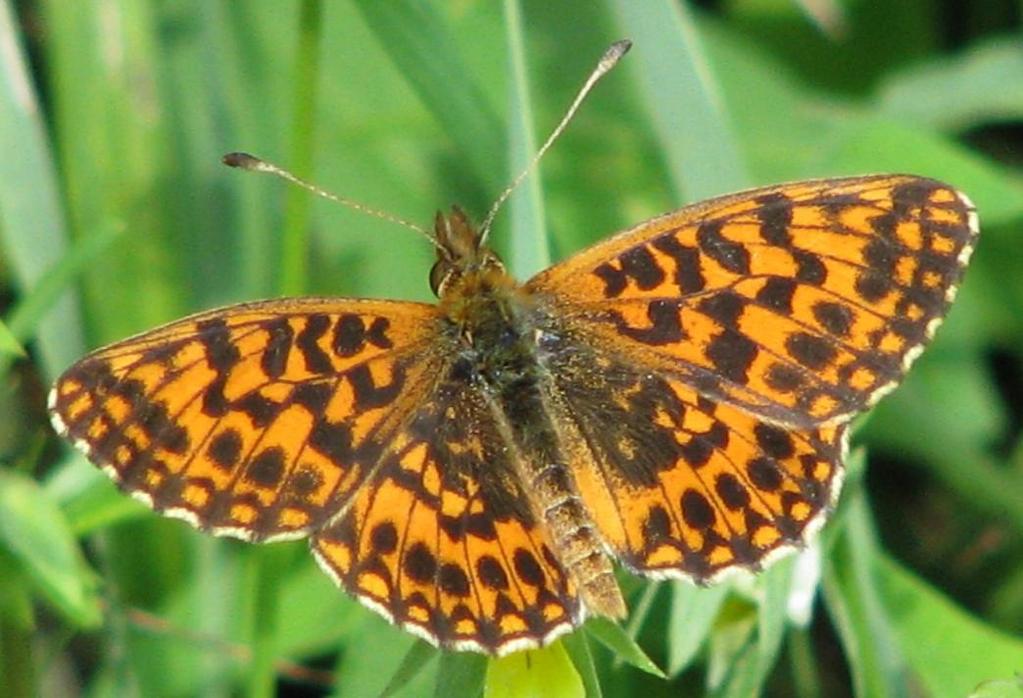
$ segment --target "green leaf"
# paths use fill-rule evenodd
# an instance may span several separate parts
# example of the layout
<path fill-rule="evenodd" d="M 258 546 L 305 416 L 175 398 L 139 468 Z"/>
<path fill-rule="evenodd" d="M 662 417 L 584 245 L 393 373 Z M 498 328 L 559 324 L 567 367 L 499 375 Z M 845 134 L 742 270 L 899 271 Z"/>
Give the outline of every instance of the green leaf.
<path fill-rule="evenodd" d="M 573 632 L 563 637 L 561 641 L 569 655 L 575 668 L 579 673 L 585 689 L 585 695 L 589 698 L 602 698 L 603 692 L 600 684 L 596 666 L 586 632 Z"/>
<path fill-rule="evenodd" d="M 877 557 L 878 589 L 896 638 L 915 675 L 935 698 L 964 696 L 979 688 L 984 681 L 997 678 L 1007 679 L 1019 674 L 1023 657 L 1023 640 L 985 624 L 958 607 L 931 586 L 885 554 Z"/>
<path fill-rule="evenodd" d="M 651 660 L 637 643 L 620 625 L 602 617 L 595 617 L 588 620 L 584 627 L 587 633 L 611 650 L 616 657 L 635 667 L 660 678 L 666 678 L 666 674 Z"/>
<path fill-rule="evenodd" d="M 679 582 L 672 585 L 672 589 L 669 622 L 667 672 L 669 676 L 675 676 L 688 667 L 707 638 L 720 608 L 730 589 L 728 584 L 720 584 L 707 588 L 696 587 L 687 583 Z"/>
<path fill-rule="evenodd" d="M 437 649 L 422 640 L 417 640 L 411 643 L 400 664 L 381 693 L 381 698 L 388 696 L 396 695 L 405 689 L 416 678 L 421 675 L 426 666 L 433 660 L 441 656 Z"/>
<path fill-rule="evenodd" d="M 81 628 L 92 628 L 99 625 L 101 616 L 93 575 L 82 558 L 66 520 L 51 498 L 32 480 L 22 475 L 6 470 L 0 470 L 0 543 L 19 564 L 20 568 L 31 582 L 34 589 L 48 601 L 72 624 Z"/>
<path fill-rule="evenodd" d="M 488 658 L 480 654 L 469 652 L 441 652 L 434 693 L 435 698 L 446 698 L 450 696 L 459 696 L 474 697 L 482 694 L 488 669 Z"/>
<path fill-rule="evenodd" d="M 16 357 L 23 358 L 27 356 L 25 350 L 8 327 L 7 324 L 0 320 L 0 353 L 12 358 Z"/>
<path fill-rule="evenodd" d="M 1017 36 L 1003 36 L 975 45 L 955 57 L 944 56 L 914 65 L 890 75 L 879 87 L 876 105 L 877 111 L 908 125 L 936 130 L 959 131 L 985 123 L 1017 121 L 1023 118 L 1023 81 L 1006 77 L 1023 75 L 1023 48 Z"/>
<path fill-rule="evenodd" d="M 843 498 L 842 529 L 825 562 L 822 580 L 825 604 L 838 633 L 847 657 L 856 695 L 900 695 L 906 683 L 907 668 L 891 626 L 891 621 L 881 600 L 874 572 L 874 561 L 878 545 L 862 487 L 849 487 Z"/>
<path fill-rule="evenodd" d="M 561 642 L 556 642 L 542 649 L 516 652 L 504 657 L 492 659 L 488 665 L 484 695 L 487 698 L 583 698 L 585 694 L 583 682 Z"/>

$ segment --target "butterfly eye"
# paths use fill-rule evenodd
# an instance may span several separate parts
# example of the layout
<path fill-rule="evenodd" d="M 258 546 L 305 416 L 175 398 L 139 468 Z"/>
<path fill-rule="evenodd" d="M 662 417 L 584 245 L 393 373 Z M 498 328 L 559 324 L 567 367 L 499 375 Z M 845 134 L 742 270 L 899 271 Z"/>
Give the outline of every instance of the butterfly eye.
<path fill-rule="evenodd" d="M 433 266 L 429 275 L 429 281 L 431 289 L 437 297 L 441 296 L 444 287 L 450 279 L 452 275 L 453 269 L 452 265 L 446 260 L 440 259 Z"/>

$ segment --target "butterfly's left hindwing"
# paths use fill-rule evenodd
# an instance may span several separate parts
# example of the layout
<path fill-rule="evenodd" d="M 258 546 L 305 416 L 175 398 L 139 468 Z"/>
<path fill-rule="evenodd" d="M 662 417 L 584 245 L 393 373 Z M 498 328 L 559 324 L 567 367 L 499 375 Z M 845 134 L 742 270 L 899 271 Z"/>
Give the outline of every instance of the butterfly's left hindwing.
<path fill-rule="evenodd" d="M 377 471 L 360 487 L 347 514 L 313 537 L 312 547 L 322 567 L 363 603 L 437 646 L 500 654 L 545 643 L 580 624 L 584 613 L 576 585 L 553 550 L 541 516 L 534 510 L 530 492 L 519 478 L 518 450 L 502 438 L 483 394 L 456 370 L 440 378 L 433 390 L 423 394 L 419 405 L 400 431 L 388 440 Z"/>

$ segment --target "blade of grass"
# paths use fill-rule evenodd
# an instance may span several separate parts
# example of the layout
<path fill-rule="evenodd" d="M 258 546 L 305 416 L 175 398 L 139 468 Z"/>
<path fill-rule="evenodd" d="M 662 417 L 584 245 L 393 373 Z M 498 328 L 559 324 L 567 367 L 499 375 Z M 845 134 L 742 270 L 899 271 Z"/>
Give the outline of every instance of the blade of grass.
<path fill-rule="evenodd" d="M 530 161 L 536 151 L 535 116 L 530 98 L 526 71 L 525 40 L 518 0 L 506 0 L 503 4 L 508 45 L 510 81 L 508 115 L 508 181 L 512 180 Z M 520 185 L 507 203 L 511 219 L 508 262 L 511 270 L 522 278 L 527 278 L 550 265 L 551 258 L 545 220 L 545 213 L 540 172 L 538 167 Z"/>
<path fill-rule="evenodd" d="M 807 629 L 794 627 L 789 629 L 787 646 L 790 662 L 790 668 L 795 698 L 808 698 L 823 695 L 823 690 L 818 658 L 814 655 L 814 650 L 810 635 Z"/>
<path fill-rule="evenodd" d="M 5 321 L 14 339 L 20 342 L 28 341 L 45 320 L 48 312 L 61 303 L 61 296 L 81 273 L 92 265 L 124 232 L 123 226 L 108 226 L 81 238 L 41 277 L 36 285 L 10 310 Z M 7 371 L 10 357 L 0 357 L 0 377 Z"/>
<path fill-rule="evenodd" d="M 400 628 L 389 625 L 381 618 L 354 603 L 350 605 L 353 621 L 344 636 L 343 651 L 339 657 L 335 673 L 337 684 L 348 695 L 424 695 L 430 692 L 436 681 L 437 662 L 432 661 L 441 654 L 437 649 Z"/>
<path fill-rule="evenodd" d="M 66 520 L 57 506 L 37 483 L 25 476 L 5 470 L 0 470 L 0 545 L 16 560 L 35 590 L 45 598 L 75 627 L 94 627 L 99 624 L 101 615 L 91 573 L 83 560 Z"/>
<path fill-rule="evenodd" d="M 701 41 L 685 3 L 635 3 L 628 0 L 615 0 L 614 5 L 626 34 L 635 41 L 635 68 L 642 89 L 641 94 L 662 148 L 672 183 L 681 200 L 699 200 L 745 187 L 748 181 L 742 157 L 729 125 L 730 119 L 724 108 L 715 79 L 710 69 Z"/>
<path fill-rule="evenodd" d="M 301 177 L 308 179 L 313 167 L 316 104 L 318 94 L 321 39 L 323 28 L 321 0 L 303 0 L 301 5 L 296 55 L 294 104 L 291 131 L 293 140 L 289 168 Z M 311 199 L 310 193 L 298 187 L 288 187 L 286 195 L 285 224 L 282 243 L 280 291 L 284 295 L 299 295 L 305 292 L 308 277 L 307 264 L 309 252 L 309 230 Z"/>
<path fill-rule="evenodd" d="M 826 607 L 834 623 L 847 657 L 856 695 L 899 695 L 905 690 L 907 673 L 901 650 L 893 632 L 888 615 L 881 601 L 873 571 L 874 560 L 877 555 L 877 541 L 862 487 L 848 488 L 843 499 L 843 530 L 832 551 L 825 560 L 822 585 Z"/>
<path fill-rule="evenodd" d="M 0 564 L 6 572 L 0 576 L 0 676 L 2 676 L 5 695 L 18 697 L 38 695 L 35 670 L 37 662 L 33 653 L 37 631 L 34 620 L 31 595 L 25 577 L 15 571 L 15 563 L 2 547 L 0 547 Z"/>
<path fill-rule="evenodd" d="M 456 653 L 446 652 L 441 654 L 434 692 L 434 698 L 446 698 L 450 696 L 478 696 L 482 694 L 485 682 L 489 659 L 482 655 L 474 653 Z"/>
<path fill-rule="evenodd" d="M 584 686 L 585 695 L 591 698 L 602 698 L 603 692 L 601 688 L 593 655 L 586 634 L 582 632 L 573 632 L 563 638 L 562 643 L 569 655 L 576 670 L 579 674 Z"/>
<path fill-rule="evenodd" d="M 705 588 L 700 588 L 681 582 L 672 585 L 669 625 L 667 671 L 669 676 L 675 676 L 688 667 L 705 641 L 712 628 L 718 612 L 730 588 L 727 583 Z"/>
<path fill-rule="evenodd" d="M 747 647 L 741 654 L 736 667 L 729 673 L 729 678 L 721 692 L 722 696 L 739 696 L 760 695 L 764 693 L 764 685 L 769 677 L 781 647 L 785 626 L 785 617 L 795 558 L 791 556 L 776 563 L 756 581 L 762 594 L 758 600 L 756 643 Z"/>
<path fill-rule="evenodd" d="M 373 0 L 357 0 L 356 4 L 367 23 L 402 74 L 434 115 L 474 170 L 475 178 L 492 192 L 497 192 L 504 185 L 507 168 L 503 164 L 507 151 L 502 135 L 504 131 L 499 118 L 457 50 L 458 43 L 445 18 L 435 5 L 411 0 L 393 0 L 389 2 L 377 2 Z"/>
<path fill-rule="evenodd" d="M 295 90 L 292 128 L 291 165 L 299 176 L 306 176 L 313 164 L 316 95 L 319 76 L 319 56 L 323 26 L 321 0 L 303 0 L 299 9 L 299 31 L 296 39 Z M 252 550 L 257 574 L 253 612 L 252 662 L 248 675 L 248 694 L 253 698 L 275 695 L 278 612 L 282 562 L 290 556 L 290 551 L 269 547 Z M 297 187 L 289 187 L 287 191 L 284 231 L 282 240 L 280 292 L 284 295 L 300 295 L 304 289 L 307 279 L 308 234 L 311 200 L 309 193 Z"/>
<path fill-rule="evenodd" d="M 284 120 L 280 115 L 283 100 L 276 99 L 275 84 L 260 77 L 252 68 L 267 62 L 266 49 L 259 34 L 250 30 L 260 19 L 259 9 L 249 3 L 203 3 L 203 27 L 210 35 L 204 39 L 211 45 L 221 46 L 222 54 L 221 75 L 215 89 L 227 115 L 229 139 L 220 141 L 226 151 L 248 150 L 263 154 L 277 142 Z M 235 173 L 228 180 L 228 187 L 234 194 L 233 220 L 236 226 L 235 237 L 239 264 L 237 297 L 247 299 L 268 295 L 277 290 L 274 283 L 279 278 L 278 251 L 282 245 L 277 212 L 281 184 L 268 178 L 248 176 L 242 173 Z M 206 155 L 218 159 L 224 153 L 214 152 Z"/>
<path fill-rule="evenodd" d="M 625 631 L 629 637 L 636 638 L 653 608 L 658 594 L 663 586 L 654 580 L 641 587 L 638 597 L 634 595 L 634 600 L 629 602 L 630 609 L 628 617 L 625 623 Z"/>
<path fill-rule="evenodd" d="M 911 126 L 950 131 L 958 131 L 994 121 L 1017 121 L 1023 117 L 1023 81 L 1005 77 L 1023 75 L 1023 49 L 1017 36 L 1004 36 L 978 44 L 953 58 L 941 56 L 889 75 L 879 89 L 876 104 L 877 111 Z"/>
<path fill-rule="evenodd" d="M 643 671 L 663 679 L 667 677 L 665 673 L 653 662 L 636 642 L 620 625 L 602 617 L 593 617 L 587 621 L 584 627 L 587 633 L 606 647 L 618 658 L 631 665 Z"/>
<path fill-rule="evenodd" d="M 40 3 L 51 40 L 46 43 L 53 126 L 65 192 L 69 228 L 76 237 L 123 222 L 133 233 L 131 248 L 109 249 L 102 264 L 85 275 L 82 285 L 89 325 L 99 339 L 118 338 L 186 312 L 190 307 L 190 286 L 184 282 L 189 256 L 180 254 L 181 231 L 176 227 L 174 160 L 168 125 L 170 113 L 159 89 L 159 78 L 166 66 L 165 56 L 158 51 L 159 34 L 154 6 L 143 3 L 96 4 L 52 2 Z"/>
<path fill-rule="evenodd" d="M 387 698 L 398 693 L 410 682 L 421 673 L 430 661 L 441 656 L 437 649 L 423 641 L 417 640 L 410 647 L 386 686 L 380 694 L 380 698 Z"/>
<path fill-rule="evenodd" d="M 247 681 L 246 694 L 252 698 L 268 698 L 276 694 L 276 676 L 277 634 L 280 590 L 286 568 L 293 558 L 294 550 L 290 545 L 272 545 L 250 549 L 248 557 L 250 563 L 249 586 L 252 593 L 251 606 L 251 661 L 246 672 Z"/>
<path fill-rule="evenodd" d="M 0 213 L 3 219 L 0 234 L 4 257 L 18 286 L 24 291 L 35 287 L 63 257 L 68 237 L 52 155 L 46 136 L 11 5 L 5 0 L 0 3 L 0 153 Z M 32 323 L 38 323 L 39 360 L 48 378 L 54 377 L 80 353 L 85 346 L 81 319 L 72 295 L 53 301 L 52 313 L 32 318 Z M 18 338 L 18 327 L 12 327 L 14 334 Z"/>
<path fill-rule="evenodd" d="M 966 364 L 943 358 L 929 357 L 914 368 L 902 389 L 880 404 L 863 432 L 892 452 L 913 455 L 972 507 L 1011 527 L 1019 534 L 1023 533 L 1023 475 L 1003 466 L 987 453 L 989 440 L 997 435 L 988 425 L 1001 418 L 1000 401 L 985 371 L 975 364 Z M 955 412 L 940 411 L 935 415 L 935 406 L 948 400 L 948 396 L 955 396 Z"/>
<path fill-rule="evenodd" d="M 27 353 L 24 348 L 15 336 L 6 323 L 0 320 L 0 376 L 6 371 L 3 362 L 17 358 L 23 358 L 27 357 Z"/>

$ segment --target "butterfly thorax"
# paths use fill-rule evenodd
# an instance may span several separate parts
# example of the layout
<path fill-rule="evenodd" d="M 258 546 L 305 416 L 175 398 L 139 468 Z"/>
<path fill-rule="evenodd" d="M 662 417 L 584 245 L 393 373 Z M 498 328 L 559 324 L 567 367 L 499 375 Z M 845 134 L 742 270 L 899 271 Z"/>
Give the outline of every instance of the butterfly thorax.
<path fill-rule="evenodd" d="M 508 361 L 523 365 L 535 362 L 532 348 L 520 338 L 531 326 L 531 299 L 508 273 L 499 257 L 482 242 L 480 233 L 470 224 L 462 211 L 455 206 L 448 217 L 438 212 L 435 227 L 437 260 L 430 274 L 431 286 L 439 298 L 441 310 L 458 332 L 460 338 L 467 348 L 477 348 L 482 353 L 507 355 Z"/>
<path fill-rule="evenodd" d="M 519 488 L 529 494 L 535 520 L 544 522 L 551 551 L 573 579 L 590 613 L 614 617 L 624 617 L 625 607 L 610 562 L 579 495 L 556 416 L 550 404 L 553 387 L 540 345 L 542 338 L 556 331 L 553 318 L 544 310 L 542 301 L 518 285 L 505 269 L 498 256 L 481 243 L 478 235 L 457 208 L 450 217 L 437 219 L 438 261 L 430 278 L 440 298 L 440 305 L 461 348 L 454 360 L 451 375 L 481 393 L 513 458 Z"/>

